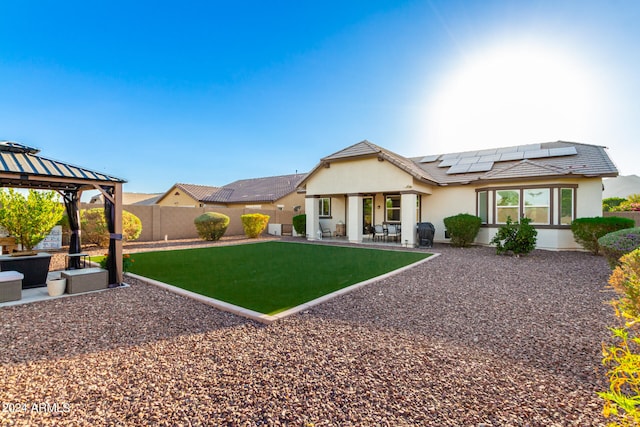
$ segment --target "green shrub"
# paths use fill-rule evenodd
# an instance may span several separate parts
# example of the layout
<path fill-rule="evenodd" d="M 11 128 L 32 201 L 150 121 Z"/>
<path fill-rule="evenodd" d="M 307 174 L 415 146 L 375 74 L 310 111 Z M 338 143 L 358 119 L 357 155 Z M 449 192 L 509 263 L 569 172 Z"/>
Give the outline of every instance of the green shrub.
<path fill-rule="evenodd" d="M 640 227 L 619 230 L 611 233 L 609 233 L 598 239 L 598 243 L 611 268 L 615 268 L 619 263 L 620 257 L 640 247 Z"/>
<path fill-rule="evenodd" d="M 640 211 L 640 194 L 635 194 L 628 196 L 628 198 L 623 200 L 619 205 L 612 208 L 611 211 Z"/>
<path fill-rule="evenodd" d="M 597 393 L 604 401 L 603 415 L 608 418 L 612 416 L 616 417 L 618 422 L 609 423 L 608 426 L 635 426 L 640 425 L 640 366 L 640 337 L 639 333 L 640 311 L 640 248 L 620 258 L 620 265 L 616 267 L 609 279 L 609 283 L 618 295 L 618 299 L 611 302 L 619 319 L 619 327 L 610 328 L 612 333 L 613 344 L 603 344 L 602 348 L 603 356 L 602 364 L 608 368 L 607 377 L 609 384 L 609 391 Z"/>
<path fill-rule="evenodd" d="M 295 230 L 298 235 L 305 236 L 306 234 L 306 214 L 301 214 L 293 217 L 292 220 L 293 226 Z"/>
<path fill-rule="evenodd" d="M 241 215 L 241 219 L 244 230 L 246 236 L 250 238 L 257 238 L 264 230 L 266 228 L 270 218 L 268 215 L 256 213 L 254 214 L 249 214 Z"/>
<path fill-rule="evenodd" d="M 537 231 L 530 224 L 531 218 L 522 218 L 519 223 L 513 223 L 510 217 L 507 217 L 507 221 L 505 225 L 501 226 L 496 234 L 490 243 L 496 245 L 498 255 L 510 252 L 514 255 L 518 256 L 530 253 L 535 247 L 537 239 Z"/>
<path fill-rule="evenodd" d="M 209 241 L 217 241 L 224 235 L 230 222 L 230 218 L 226 215 L 214 212 L 207 212 L 195 218 L 194 223 L 200 238 Z"/>
<path fill-rule="evenodd" d="M 617 217 L 590 217 L 588 218 L 578 218 L 573 221 L 571 225 L 571 229 L 576 242 L 580 244 L 587 250 L 597 256 L 600 252 L 600 246 L 598 242 L 599 238 L 609 233 L 619 230 L 634 227 L 635 223 L 633 219 Z"/>
<path fill-rule="evenodd" d="M 110 238 L 108 229 L 104 215 L 104 209 L 100 208 L 94 208 L 80 211 L 80 223 L 82 234 L 82 243 L 89 244 L 94 244 L 100 247 L 104 247 L 108 246 Z M 127 211 L 122 211 L 122 229 L 123 239 L 126 241 L 136 240 L 140 236 L 142 229 L 142 224 L 139 218 L 133 214 Z"/>
<path fill-rule="evenodd" d="M 461 213 L 457 215 L 445 218 L 444 219 L 444 224 L 451 238 L 451 245 L 459 247 L 467 247 L 474 241 L 479 231 L 481 224 L 481 218 L 473 215 Z"/>
<path fill-rule="evenodd" d="M 606 198 L 602 200 L 603 210 L 605 212 L 613 211 L 616 207 L 620 205 L 621 203 L 626 201 L 626 199 L 621 197 L 609 197 L 611 198 Z"/>

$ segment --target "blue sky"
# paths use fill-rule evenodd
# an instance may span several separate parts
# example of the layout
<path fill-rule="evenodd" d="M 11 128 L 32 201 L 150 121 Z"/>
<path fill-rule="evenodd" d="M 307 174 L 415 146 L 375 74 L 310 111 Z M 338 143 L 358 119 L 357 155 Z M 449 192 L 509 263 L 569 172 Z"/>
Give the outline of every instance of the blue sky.
<path fill-rule="evenodd" d="M 560 140 L 609 146 L 609 153 L 623 175 L 640 174 L 640 77 L 640 25 L 640 2 L 634 0 L 570 1 L 351 1 L 347 2 L 253 1 L 222 2 L 214 1 L 25 1 L 0 3 L 0 138 L 40 148 L 43 156 L 76 164 L 126 179 L 125 192 L 164 192 L 177 182 L 219 186 L 240 179 L 310 171 L 322 157 L 365 139 L 403 155 L 414 156 Z"/>

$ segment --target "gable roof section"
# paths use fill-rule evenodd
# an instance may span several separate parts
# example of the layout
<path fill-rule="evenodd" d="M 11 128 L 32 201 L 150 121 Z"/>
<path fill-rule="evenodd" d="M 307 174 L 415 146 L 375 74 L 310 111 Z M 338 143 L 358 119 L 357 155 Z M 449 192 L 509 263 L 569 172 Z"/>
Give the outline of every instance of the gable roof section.
<path fill-rule="evenodd" d="M 300 181 L 299 185 L 303 185 L 304 181 L 309 177 L 317 170 L 332 161 L 341 161 L 359 158 L 376 157 L 385 160 L 411 175 L 419 181 L 435 184 L 438 184 L 427 171 L 421 168 L 414 162 L 389 150 L 383 148 L 366 140 L 364 140 L 358 143 L 332 154 L 321 159 L 321 161 L 304 179 Z"/>
<path fill-rule="evenodd" d="M 287 195 L 295 191 L 299 183 L 305 176 L 305 174 L 293 174 L 286 175 L 258 178 L 239 180 L 224 186 L 217 191 L 204 198 L 203 201 L 211 203 L 235 203 L 258 202 L 274 202 Z"/>
<path fill-rule="evenodd" d="M 160 197 L 157 200 L 158 202 L 177 190 L 181 191 L 186 194 L 193 199 L 202 202 L 206 198 L 219 189 L 218 187 L 209 186 L 201 185 L 180 183 L 176 183 L 166 192 Z"/>
<path fill-rule="evenodd" d="M 527 159 L 525 159 L 503 168 L 495 169 L 483 175 L 481 179 L 488 180 L 498 180 L 522 178 L 550 176 L 566 175 L 568 172 L 561 168 L 549 165 L 543 165 Z"/>

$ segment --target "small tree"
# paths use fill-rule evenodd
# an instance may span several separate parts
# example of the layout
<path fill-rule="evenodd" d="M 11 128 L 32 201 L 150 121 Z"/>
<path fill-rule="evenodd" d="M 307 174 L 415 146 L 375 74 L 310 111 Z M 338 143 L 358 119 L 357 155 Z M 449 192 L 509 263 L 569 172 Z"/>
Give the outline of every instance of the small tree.
<path fill-rule="evenodd" d="M 11 188 L 6 191 L 0 191 L 0 225 L 6 229 L 8 233 L 16 238 L 17 242 L 21 244 L 23 250 L 29 251 L 45 238 L 62 217 L 64 213 L 64 207 L 59 201 L 57 193 L 53 191 L 43 191 L 29 190 L 27 197 Z"/>
<path fill-rule="evenodd" d="M 517 256 L 528 254 L 534 249 L 537 239 L 537 231 L 529 224 L 532 219 L 524 217 L 520 219 L 520 223 L 513 223 L 510 217 L 507 217 L 507 221 L 505 225 L 501 226 L 496 234 L 490 243 L 496 245 L 498 255 L 510 252 Z"/>

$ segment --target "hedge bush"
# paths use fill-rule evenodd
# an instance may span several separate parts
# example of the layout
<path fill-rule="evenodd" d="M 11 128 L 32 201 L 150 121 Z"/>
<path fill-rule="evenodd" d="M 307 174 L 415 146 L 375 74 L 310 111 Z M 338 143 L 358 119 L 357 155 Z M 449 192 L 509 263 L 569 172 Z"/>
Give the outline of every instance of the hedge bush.
<path fill-rule="evenodd" d="M 496 245 L 498 255 L 510 252 L 516 256 L 525 255 L 531 252 L 535 247 L 537 239 L 537 230 L 530 225 L 531 218 L 523 218 L 518 222 L 513 223 L 510 217 L 507 217 L 507 221 L 505 225 L 501 226 L 496 234 L 490 243 Z"/>
<path fill-rule="evenodd" d="M 306 214 L 302 214 L 294 216 L 293 216 L 292 220 L 293 226 L 297 234 L 302 236 L 306 236 Z"/>
<path fill-rule="evenodd" d="M 481 225 L 481 218 L 473 215 L 461 213 L 457 215 L 445 218 L 444 219 L 444 224 L 450 236 L 452 245 L 459 247 L 467 247 L 471 245 L 477 236 Z"/>
<path fill-rule="evenodd" d="M 580 244 L 587 250 L 591 252 L 595 255 L 599 255 L 600 251 L 600 246 L 598 242 L 599 238 L 609 233 L 620 230 L 634 227 L 635 223 L 633 219 L 617 217 L 586 217 L 584 218 L 578 218 L 573 221 L 571 225 L 571 229 L 576 242 Z"/>
<path fill-rule="evenodd" d="M 609 279 L 609 283 L 618 295 L 618 299 L 611 302 L 615 309 L 615 314 L 619 319 L 618 327 L 611 328 L 613 343 L 602 347 L 603 357 L 602 362 L 604 366 L 608 368 L 607 377 L 609 384 L 609 391 L 597 393 L 604 401 L 603 413 L 605 417 L 616 417 L 616 421 L 607 425 L 622 426 L 632 426 L 640 425 L 640 362 L 640 336 L 639 332 L 640 312 L 640 249 L 636 249 L 620 258 L 620 265 L 616 267 Z"/>
<path fill-rule="evenodd" d="M 256 213 L 254 214 L 249 214 L 241 215 L 241 219 L 244 230 L 246 236 L 250 238 L 257 238 L 264 230 L 266 228 L 271 216 L 262 214 Z"/>
<path fill-rule="evenodd" d="M 624 229 L 609 233 L 598 239 L 598 243 L 611 268 L 615 268 L 619 263 L 620 257 L 640 247 L 640 227 Z"/>
<path fill-rule="evenodd" d="M 618 197 L 609 197 L 611 198 L 606 198 L 602 200 L 603 210 L 605 212 L 614 211 L 616 207 L 618 207 L 621 203 L 626 201 L 627 199 L 626 198 Z"/>
<path fill-rule="evenodd" d="M 230 218 L 226 215 L 214 212 L 207 212 L 194 219 L 194 223 L 200 238 L 209 241 L 217 241 L 224 235 L 230 222 Z"/>
<path fill-rule="evenodd" d="M 100 247 L 107 247 L 109 243 L 110 238 L 108 229 L 104 215 L 104 208 L 94 208 L 80 211 L 80 224 L 82 233 L 81 237 L 82 243 L 89 244 L 94 244 Z M 142 229 L 142 224 L 140 219 L 133 214 L 127 211 L 122 211 L 122 229 L 123 239 L 126 241 L 136 240 L 140 236 Z"/>

